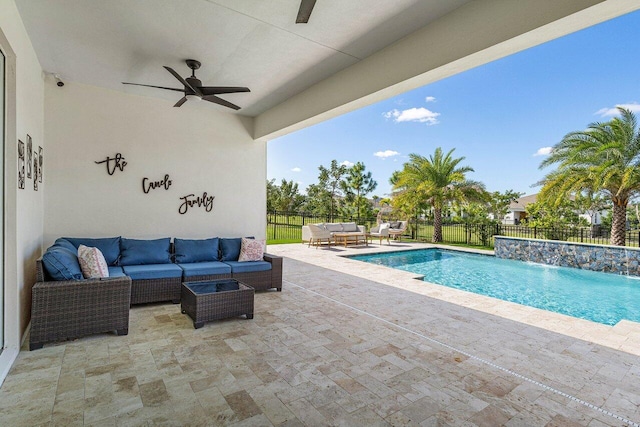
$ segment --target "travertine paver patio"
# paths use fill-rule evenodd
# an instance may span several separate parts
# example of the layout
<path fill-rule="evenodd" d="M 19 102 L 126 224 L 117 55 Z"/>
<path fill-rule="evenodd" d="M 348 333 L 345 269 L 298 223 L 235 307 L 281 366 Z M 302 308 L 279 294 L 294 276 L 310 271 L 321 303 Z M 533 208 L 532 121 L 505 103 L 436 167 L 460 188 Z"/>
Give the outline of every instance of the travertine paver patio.
<path fill-rule="evenodd" d="M 196 331 L 177 305 L 165 304 L 133 307 L 129 336 L 99 335 L 67 343 L 51 344 L 35 352 L 23 351 L 0 390 L 0 426 L 41 425 L 314 425 L 401 425 L 616 426 L 629 424 L 574 400 L 585 401 L 637 423 L 640 419 L 640 356 L 622 348 L 633 346 L 638 352 L 639 326 L 631 322 L 611 328 L 536 310 L 517 311 L 518 306 L 418 282 L 410 274 L 348 260 L 336 255 L 376 251 L 387 246 L 309 249 L 302 245 L 271 246 L 268 251 L 285 255 L 283 292 L 257 293 L 254 320 L 235 319 L 209 323 Z M 593 340 L 579 339 L 590 334 Z"/>

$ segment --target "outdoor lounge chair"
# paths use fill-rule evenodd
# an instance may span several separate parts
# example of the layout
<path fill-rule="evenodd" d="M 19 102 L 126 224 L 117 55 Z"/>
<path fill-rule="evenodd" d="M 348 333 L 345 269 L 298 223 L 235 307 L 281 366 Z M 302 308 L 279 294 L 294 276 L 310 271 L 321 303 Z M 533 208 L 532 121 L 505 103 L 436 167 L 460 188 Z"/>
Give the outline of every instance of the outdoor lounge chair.
<path fill-rule="evenodd" d="M 307 224 L 310 233 L 309 240 L 309 245 L 314 244 L 317 248 L 323 241 L 327 241 L 328 245 L 331 246 L 332 237 L 332 233 L 324 228 L 314 224 Z"/>
<path fill-rule="evenodd" d="M 389 234 L 394 240 L 398 240 L 403 235 L 406 230 L 408 223 L 408 221 L 400 221 L 396 223 L 391 222 L 391 226 L 389 229 Z"/>
<path fill-rule="evenodd" d="M 382 244 L 382 241 L 385 237 L 389 245 L 390 245 L 389 223 L 382 223 L 377 226 L 371 228 L 369 233 L 369 237 L 373 240 L 373 238 L 379 238 L 379 243 Z"/>

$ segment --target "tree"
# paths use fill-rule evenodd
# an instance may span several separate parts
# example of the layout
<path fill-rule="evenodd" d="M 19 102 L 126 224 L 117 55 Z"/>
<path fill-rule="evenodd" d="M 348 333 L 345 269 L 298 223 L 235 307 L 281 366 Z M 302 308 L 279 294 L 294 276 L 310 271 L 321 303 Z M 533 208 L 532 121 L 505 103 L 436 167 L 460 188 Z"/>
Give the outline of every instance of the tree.
<path fill-rule="evenodd" d="M 343 196 L 340 184 L 347 170 L 345 165 L 338 164 L 337 160 L 332 160 L 329 169 L 323 166 L 319 166 L 319 170 L 318 183 L 308 186 L 307 190 L 309 210 L 317 214 L 328 215 L 328 222 L 332 221 L 337 210 L 339 198 Z"/>
<path fill-rule="evenodd" d="M 621 116 L 604 123 L 597 122 L 590 124 L 586 130 L 569 133 L 558 143 L 553 148 L 550 156 L 541 163 L 540 168 L 558 164 L 557 169 L 547 174 L 540 183 L 544 185 L 539 196 L 555 203 L 570 196 L 584 191 L 603 194 L 613 203 L 611 238 L 611 245 L 625 246 L 626 210 L 630 200 L 640 194 L 640 133 L 635 115 L 629 109 L 617 108 Z"/>
<path fill-rule="evenodd" d="M 586 225 L 586 220 L 578 216 L 578 211 L 576 202 L 567 198 L 558 202 L 542 199 L 538 199 L 535 203 L 531 203 L 526 206 L 527 218 L 527 223 L 530 228 L 540 228 L 540 232 L 548 239 L 557 240 L 565 240 L 569 237 L 576 226 L 582 226 Z"/>
<path fill-rule="evenodd" d="M 371 172 L 366 172 L 366 167 L 362 162 L 358 162 L 348 169 L 345 177 L 341 182 L 340 186 L 345 195 L 346 202 L 355 208 L 358 223 L 361 217 L 361 213 L 366 207 L 370 213 L 371 209 L 369 200 L 365 196 L 376 189 L 377 183 L 374 179 L 373 181 Z"/>
<path fill-rule="evenodd" d="M 276 206 L 277 200 L 279 196 L 279 187 L 275 183 L 275 178 L 266 181 L 267 189 L 267 211 L 270 212 L 277 210 Z"/>
<path fill-rule="evenodd" d="M 290 212 L 297 211 L 304 202 L 305 198 L 299 193 L 298 184 L 293 181 L 287 181 L 286 179 L 282 179 L 281 185 L 280 185 L 275 202 L 275 209 L 288 213 Z"/>
<path fill-rule="evenodd" d="M 409 154 L 410 161 L 404 164 L 402 170 L 392 176 L 392 182 L 398 201 L 398 205 L 411 206 L 417 209 L 421 206 L 430 205 L 433 209 L 434 218 L 433 243 L 442 242 L 442 210 L 448 203 L 467 201 L 482 200 L 486 195 L 484 184 L 466 179 L 466 173 L 474 171 L 470 166 L 458 166 L 464 157 L 456 159 L 452 157 L 453 149 L 444 155 L 439 146 L 429 158 L 416 154 Z"/>
<path fill-rule="evenodd" d="M 496 191 L 489 194 L 489 199 L 487 209 L 488 213 L 492 215 L 494 219 L 499 221 L 503 219 L 507 213 L 511 203 L 521 197 L 523 193 L 516 192 L 512 190 L 508 190 L 503 193 Z"/>

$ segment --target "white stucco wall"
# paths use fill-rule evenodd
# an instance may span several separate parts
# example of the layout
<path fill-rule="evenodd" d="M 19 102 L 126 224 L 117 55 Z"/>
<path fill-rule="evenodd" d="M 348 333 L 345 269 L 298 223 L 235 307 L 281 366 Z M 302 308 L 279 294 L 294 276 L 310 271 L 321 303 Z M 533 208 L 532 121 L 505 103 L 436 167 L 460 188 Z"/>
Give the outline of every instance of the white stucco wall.
<path fill-rule="evenodd" d="M 35 280 L 35 260 L 41 253 L 43 230 L 43 203 L 44 185 L 40 186 L 37 192 L 33 190 L 33 179 L 27 179 L 23 190 L 17 189 L 17 139 L 26 143 L 27 133 L 32 137 L 35 148 L 39 146 L 45 147 L 44 132 L 44 94 L 42 70 L 13 0 L 0 0 L 0 46 L 7 56 L 7 79 L 6 144 L 4 148 L 5 164 L 5 223 L 4 308 L 4 335 L 5 347 L 0 357 L 0 380 L 2 382 L 16 355 L 30 318 L 31 288 Z"/>
<path fill-rule="evenodd" d="M 62 89 L 48 81 L 45 91 L 45 129 L 48 141 L 44 174 L 47 184 L 45 203 L 45 245 L 49 245 L 59 236 L 153 238 L 164 237 L 203 238 L 217 236 L 226 237 L 251 235 L 264 238 L 266 226 L 266 143 L 252 141 L 250 136 L 252 120 L 223 112 L 213 105 L 194 105 L 189 103 L 175 109 L 169 102 L 69 82 Z M 185 215 L 178 212 L 183 197 L 190 194 L 202 196 L 204 192 L 215 197 L 212 210 L 208 213 L 203 207 L 190 207 Z M 112 176 L 107 173 L 106 164 L 93 163 L 120 152 L 127 163 L 123 171 L 116 170 Z M 153 181 L 161 180 L 167 173 L 172 183 L 167 190 L 161 188 L 143 192 L 142 181 L 145 176 Z"/>

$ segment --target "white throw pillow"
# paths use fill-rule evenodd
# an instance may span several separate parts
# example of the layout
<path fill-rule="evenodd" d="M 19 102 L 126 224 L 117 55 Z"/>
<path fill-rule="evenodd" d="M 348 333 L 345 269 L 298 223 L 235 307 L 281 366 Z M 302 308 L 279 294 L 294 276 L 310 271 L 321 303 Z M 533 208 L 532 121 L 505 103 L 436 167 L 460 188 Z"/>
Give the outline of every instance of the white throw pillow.
<path fill-rule="evenodd" d="M 242 238 L 241 243 L 241 247 L 240 254 L 238 260 L 239 262 L 256 261 L 262 261 L 265 249 L 265 240 L 260 240 L 254 239 Z"/>
<path fill-rule="evenodd" d="M 78 259 L 84 278 L 88 279 L 91 278 L 100 278 L 109 277 L 108 267 L 102 252 L 97 248 L 80 245 L 78 249 Z"/>

